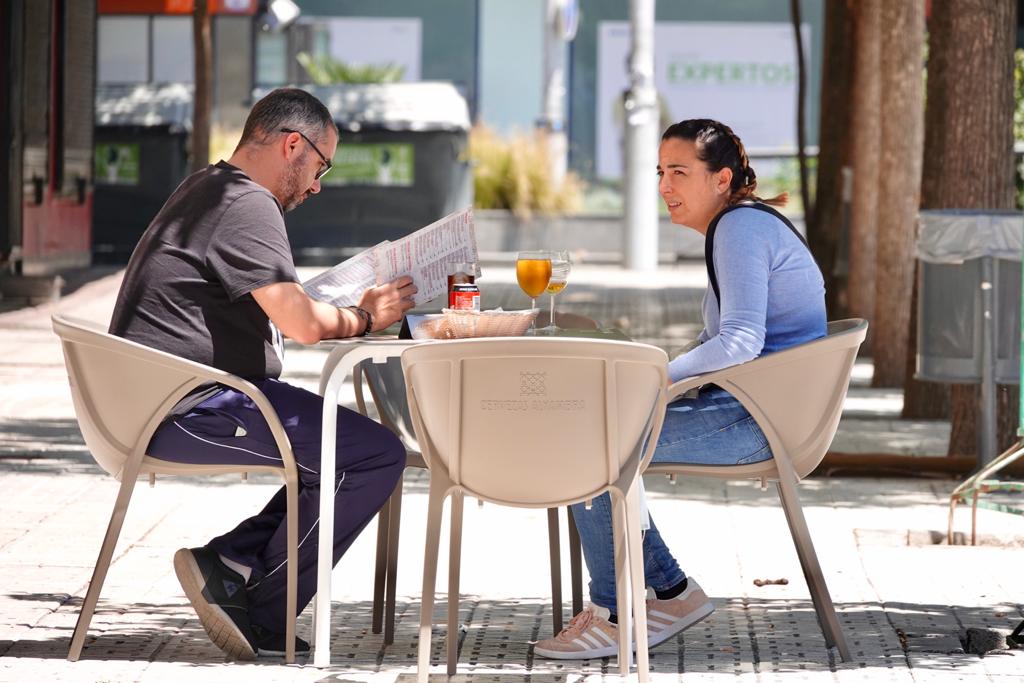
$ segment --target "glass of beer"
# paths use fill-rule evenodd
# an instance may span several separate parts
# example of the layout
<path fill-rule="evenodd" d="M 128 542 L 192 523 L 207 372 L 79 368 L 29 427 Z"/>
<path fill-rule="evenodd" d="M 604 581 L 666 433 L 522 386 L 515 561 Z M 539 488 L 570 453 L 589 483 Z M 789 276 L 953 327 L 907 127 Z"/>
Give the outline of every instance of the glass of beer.
<path fill-rule="evenodd" d="M 551 253 L 546 251 L 525 251 L 517 253 L 516 270 L 518 284 L 525 294 L 531 298 L 531 308 L 536 308 L 536 300 L 546 289 L 550 280 L 552 271 Z"/>
<path fill-rule="evenodd" d="M 560 329 L 555 323 L 554 317 L 555 305 L 555 296 L 566 287 L 569 274 L 572 266 L 569 252 L 565 250 L 551 251 L 551 275 L 545 292 L 550 295 L 550 310 L 549 325 L 537 331 L 552 334 Z"/>

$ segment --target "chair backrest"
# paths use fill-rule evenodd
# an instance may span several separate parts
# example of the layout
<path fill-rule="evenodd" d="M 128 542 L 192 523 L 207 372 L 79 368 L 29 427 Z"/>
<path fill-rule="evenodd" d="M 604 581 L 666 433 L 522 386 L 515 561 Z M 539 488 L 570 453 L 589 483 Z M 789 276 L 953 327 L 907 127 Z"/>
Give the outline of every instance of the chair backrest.
<path fill-rule="evenodd" d="M 415 435 L 407 399 L 405 382 L 400 357 L 387 358 L 385 363 L 363 362 L 361 366 L 382 423 L 391 428 L 402 441 L 407 449 L 418 452 L 421 450 Z"/>
<path fill-rule="evenodd" d="M 417 453 L 421 452 L 414 430 L 406 392 L 406 386 L 400 358 L 392 357 L 381 363 L 366 361 L 361 364 L 361 368 L 382 423 L 394 431 L 408 450 Z M 599 328 L 597 321 L 588 317 L 570 312 L 556 311 L 555 322 L 560 327 L 573 330 L 595 330 Z"/>
<path fill-rule="evenodd" d="M 830 446 L 839 422 L 857 352 L 866 335 L 867 322 L 858 319 L 829 322 L 827 335 L 820 339 L 765 356 L 746 364 L 728 370 L 729 379 L 716 383 L 743 401 L 764 431 L 774 452 L 786 452 L 798 477 L 803 478 L 819 464 Z"/>
<path fill-rule="evenodd" d="M 146 448 L 154 431 L 169 410 L 187 393 L 204 382 L 213 381 L 236 384 L 240 381 L 227 373 L 162 352 L 110 334 L 95 324 L 55 315 L 52 319 L 53 329 L 61 339 L 75 410 L 84 439 L 94 458 L 103 469 L 118 478 L 128 456 Z"/>
<path fill-rule="evenodd" d="M 512 505 L 549 507 L 592 497 L 634 472 L 651 455 L 664 415 L 667 355 L 656 347 L 628 342 L 564 338 L 492 338 L 441 342 L 409 348 L 402 355 L 412 419 L 428 467 L 440 469 L 455 484 L 478 497 Z"/>

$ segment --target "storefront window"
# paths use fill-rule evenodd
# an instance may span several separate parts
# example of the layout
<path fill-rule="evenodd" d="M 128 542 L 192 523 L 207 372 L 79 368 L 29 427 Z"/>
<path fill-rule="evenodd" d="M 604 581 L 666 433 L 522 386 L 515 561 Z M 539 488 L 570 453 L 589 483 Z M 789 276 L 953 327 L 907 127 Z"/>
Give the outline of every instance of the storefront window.
<path fill-rule="evenodd" d="M 105 16 L 98 19 L 98 38 L 97 42 L 98 80 L 100 84 L 137 83 L 146 83 L 149 79 L 149 17 L 140 17 Z"/>
<path fill-rule="evenodd" d="M 153 56 L 153 69 L 152 80 L 157 83 L 192 83 L 194 79 L 194 64 L 193 60 L 194 44 L 192 21 L 191 17 L 153 17 L 152 22 Z"/>

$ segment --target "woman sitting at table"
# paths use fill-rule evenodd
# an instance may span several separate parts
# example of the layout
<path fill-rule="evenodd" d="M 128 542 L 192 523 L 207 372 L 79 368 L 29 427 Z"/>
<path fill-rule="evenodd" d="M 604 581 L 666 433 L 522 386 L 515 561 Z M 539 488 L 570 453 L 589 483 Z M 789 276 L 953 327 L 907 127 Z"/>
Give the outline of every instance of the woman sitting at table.
<path fill-rule="evenodd" d="M 695 347 L 671 361 L 668 368 L 671 381 L 715 371 L 824 336 L 826 331 L 823 278 L 805 243 L 789 221 L 769 205 L 784 205 L 786 194 L 767 200 L 755 196 L 756 178 L 739 137 L 727 126 L 711 119 L 691 119 L 670 126 L 661 137 L 658 162 L 659 190 L 673 222 L 705 234 L 710 286 L 703 299 L 704 328 Z M 733 465 L 760 462 L 773 456 L 761 429 L 738 400 L 716 385 L 706 385 L 694 396 L 684 397 L 669 404 L 652 462 Z M 594 500 L 589 511 L 583 503 L 572 506 L 590 576 L 590 603 L 559 635 L 535 643 L 535 655 L 559 659 L 587 659 L 617 654 L 616 600 L 610 499 L 607 493 Z M 645 578 L 656 597 L 647 601 L 649 646 L 655 646 L 709 616 L 715 608 L 695 580 L 682 572 L 651 519 L 643 543 Z"/>

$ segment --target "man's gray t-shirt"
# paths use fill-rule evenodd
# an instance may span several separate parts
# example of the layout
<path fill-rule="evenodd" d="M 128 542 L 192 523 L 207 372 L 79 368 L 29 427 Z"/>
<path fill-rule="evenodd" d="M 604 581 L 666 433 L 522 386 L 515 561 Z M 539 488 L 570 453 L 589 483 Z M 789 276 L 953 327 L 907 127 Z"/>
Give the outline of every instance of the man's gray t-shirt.
<path fill-rule="evenodd" d="M 188 177 L 169 198 L 141 238 L 132 255 L 116 303 L 110 326 L 110 333 L 250 379 L 280 376 L 280 335 L 249 292 L 277 282 L 298 282 L 284 223 L 282 207 L 274 196 L 237 168 L 222 161 Z"/>

